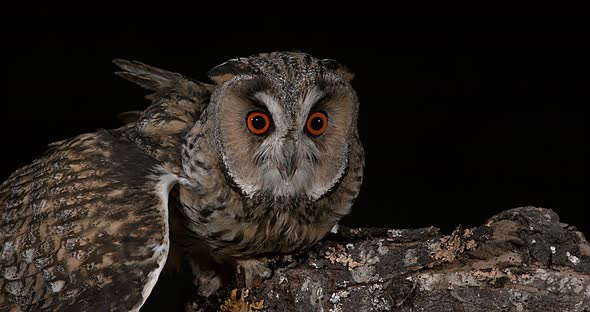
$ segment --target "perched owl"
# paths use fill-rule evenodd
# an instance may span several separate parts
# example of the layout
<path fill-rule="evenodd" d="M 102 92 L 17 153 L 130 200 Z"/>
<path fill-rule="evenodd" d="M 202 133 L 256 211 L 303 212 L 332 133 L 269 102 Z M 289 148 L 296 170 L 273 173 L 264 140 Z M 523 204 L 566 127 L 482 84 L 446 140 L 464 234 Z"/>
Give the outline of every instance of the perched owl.
<path fill-rule="evenodd" d="M 127 116 L 127 123 L 119 129 L 97 131 L 52 144 L 43 156 L 13 173 L 0 187 L 0 311 L 138 311 L 147 299 L 165 265 L 187 256 L 194 269 L 200 292 L 206 296 L 212 293 L 225 281 L 219 267 L 230 265 L 236 268 L 247 287 L 255 276 L 266 277 L 270 272 L 261 260 L 267 255 L 297 251 L 316 243 L 349 211 L 361 187 L 364 157 L 357 129 L 359 102 L 349 82 L 352 76 L 345 67 L 332 60 L 319 60 L 305 53 L 275 52 L 230 60 L 212 69 L 208 75 L 215 84 L 197 82 L 183 76 L 139 63 L 122 60 L 113 61 L 123 70 L 118 75 L 156 92 L 149 96 L 153 103 L 144 112 Z"/>

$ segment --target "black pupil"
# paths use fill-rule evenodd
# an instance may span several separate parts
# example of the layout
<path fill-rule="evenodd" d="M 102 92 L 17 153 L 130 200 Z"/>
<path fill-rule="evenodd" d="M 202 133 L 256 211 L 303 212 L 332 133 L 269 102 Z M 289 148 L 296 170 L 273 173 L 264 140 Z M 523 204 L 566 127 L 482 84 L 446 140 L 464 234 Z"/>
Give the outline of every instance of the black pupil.
<path fill-rule="evenodd" d="M 311 120 L 310 125 L 311 128 L 316 131 L 320 130 L 323 126 L 324 122 L 322 118 L 318 117 L 316 117 Z"/>
<path fill-rule="evenodd" d="M 252 126 L 256 129 L 259 130 L 263 129 L 266 125 L 266 123 L 265 119 L 261 116 L 254 116 L 253 118 L 252 116 L 251 122 Z"/>

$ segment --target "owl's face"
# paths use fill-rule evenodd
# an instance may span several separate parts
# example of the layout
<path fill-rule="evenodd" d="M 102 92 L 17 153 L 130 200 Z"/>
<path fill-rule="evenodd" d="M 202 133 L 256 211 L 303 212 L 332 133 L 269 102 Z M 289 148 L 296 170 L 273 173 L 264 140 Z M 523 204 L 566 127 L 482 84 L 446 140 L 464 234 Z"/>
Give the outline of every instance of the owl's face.
<path fill-rule="evenodd" d="M 316 200 L 325 195 L 338 184 L 346 171 L 351 143 L 357 134 L 356 125 L 358 102 L 355 94 L 347 80 L 348 75 L 338 71 L 333 61 L 321 61 L 303 53 L 274 53 L 254 56 L 249 58 L 233 60 L 213 70 L 226 76 L 212 96 L 209 112 L 217 147 L 226 175 L 243 194 L 253 198 L 260 195 L 276 198 L 301 198 Z"/>

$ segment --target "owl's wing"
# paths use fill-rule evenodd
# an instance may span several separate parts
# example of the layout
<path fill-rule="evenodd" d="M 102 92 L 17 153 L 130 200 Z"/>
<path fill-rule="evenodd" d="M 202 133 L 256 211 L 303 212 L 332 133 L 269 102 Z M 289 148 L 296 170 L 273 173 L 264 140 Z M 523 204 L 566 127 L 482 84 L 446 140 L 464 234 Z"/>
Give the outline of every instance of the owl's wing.
<path fill-rule="evenodd" d="M 122 70 L 114 73 L 129 81 L 133 82 L 146 89 L 156 91 L 155 95 L 151 95 L 147 96 L 148 99 L 153 100 L 157 99 L 157 95 L 172 90 L 179 95 L 190 96 L 191 93 L 201 93 L 203 89 L 207 89 L 210 93 L 215 87 L 215 86 L 193 80 L 180 74 L 172 72 L 145 64 L 140 62 L 121 59 L 114 59 L 112 62 Z"/>
<path fill-rule="evenodd" d="M 169 249 L 168 216 L 167 204 L 169 191 L 176 178 L 162 169 L 157 161 L 144 153 L 135 144 L 102 130 L 95 133 L 82 135 L 55 145 L 42 157 L 13 173 L 0 187 L 0 311 L 119 311 L 138 310 L 149 295 L 166 261 Z"/>
<path fill-rule="evenodd" d="M 181 151 L 181 147 L 185 142 L 185 137 L 199 119 L 203 110 L 207 107 L 212 92 L 215 87 L 209 84 L 196 81 L 178 74 L 137 62 L 118 59 L 113 61 L 121 70 L 116 74 L 139 85 L 155 92 L 147 97 L 153 102 L 147 109 L 141 112 L 125 112 L 121 118 L 125 125 L 121 130 L 127 138 L 132 141 L 146 153 L 159 161 L 168 171 L 179 175 L 183 175 Z"/>

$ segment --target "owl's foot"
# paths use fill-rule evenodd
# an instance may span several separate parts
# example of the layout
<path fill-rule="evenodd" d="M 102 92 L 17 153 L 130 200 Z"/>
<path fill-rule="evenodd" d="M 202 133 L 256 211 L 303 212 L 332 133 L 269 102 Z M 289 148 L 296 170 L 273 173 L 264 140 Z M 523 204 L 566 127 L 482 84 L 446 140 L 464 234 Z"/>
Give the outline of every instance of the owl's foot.
<path fill-rule="evenodd" d="M 213 270 L 199 272 L 199 275 L 195 282 L 198 286 L 198 292 L 200 296 L 208 297 L 216 293 L 219 288 L 223 285 L 223 281 L 221 276 L 217 272 Z"/>
<path fill-rule="evenodd" d="M 258 280 L 258 282 L 270 278 L 272 271 L 265 262 L 265 260 L 251 259 L 244 260 L 238 260 L 237 273 L 239 277 L 238 280 L 242 287 L 247 288 L 251 287 L 253 283 Z"/>

